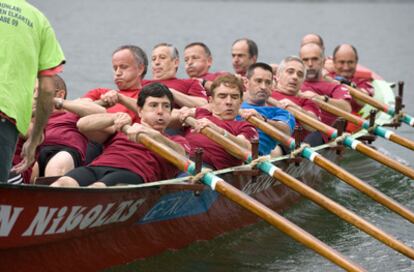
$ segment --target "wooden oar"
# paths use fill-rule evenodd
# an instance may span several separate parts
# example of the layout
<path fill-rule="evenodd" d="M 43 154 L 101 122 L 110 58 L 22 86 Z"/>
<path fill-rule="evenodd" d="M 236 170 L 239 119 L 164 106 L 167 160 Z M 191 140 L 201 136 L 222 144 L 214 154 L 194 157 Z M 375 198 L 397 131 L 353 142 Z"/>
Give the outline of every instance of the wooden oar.
<path fill-rule="evenodd" d="M 286 107 L 286 110 L 293 114 L 295 118 L 299 120 L 303 120 L 303 123 L 311 123 L 315 125 L 313 128 L 321 132 L 326 135 L 331 139 L 332 139 L 336 138 L 338 134 L 337 129 L 336 129 L 325 124 L 321 122 L 315 123 L 311 121 L 316 120 L 300 110 L 297 109 L 291 106 L 292 107 Z M 269 97 L 267 101 L 268 103 L 272 105 L 277 106 L 277 101 L 273 98 Z"/>
<path fill-rule="evenodd" d="M 402 164 L 367 146 L 366 145 L 350 136 L 346 136 L 344 141 L 344 145 L 361 153 L 389 167 L 403 174 L 412 179 L 414 179 L 414 170 L 411 168 Z M 315 119 L 311 118 L 303 118 L 299 115 L 295 115 L 295 118 L 300 121 L 307 125 L 316 129 L 323 123 Z M 273 99 L 268 99 L 269 104 L 276 105 Z M 289 110 L 293 109 L 291 106 Z"/>
<path fill-rule="evenodd" d="M 414 260 L 414 250 L 394 238 L 347 209 L 318 192 L 312 188 L 286 173 L 268 161 L 264 161 L 257 164 L 257 166 L 260 170 L 281 182 L 314 202 L 330 211 L 349 223 L 352 224 L 373 237 L 399 252 Z M 210 138 L 228 151 L 232 150 L 232 154 L 238 153 L 237 149 L 241 149 L 243 153 L 249 152 L 235 143 L 227 145 L 228 139 L 210 127 L 206 126 L 200 132 L 206 136 L 213 134 L 216 134 L 214 138 Z M 195 120 L 191 117 L 187 117 L 185 122 L 193 127 Z M 241 156 L 239 159 L 243 159 Z"/>
<path fill-rule="evenodd" d="M 395 212 L 408 220 L 414 224 L 414 213 L 405 207 L 376 189 L 365 182 L 361 180 L 336 164 L 327 159 L 309 147 L 305 147 L 301 152 L 301 156 L 313 162 L 320 167 L 326 170 L 326 171 L 344 181 L 355 188 L 391 210 Z M 272 137 L 278 134 L 273 132 L 279 130 L 272 126 L 266 126 L 266 127 L 262 125 L 262 130 L 267 134 Z M 252 116 L 247 119 L 247 121 L 253 124 L 252 120 L 254 120 L 254 123 L 264 123 L 266 122 Z M 278 137 L 274 139 L 279 140 Z"/>
<path fill-rule="evenodd" d="M 362 267 L 352 262 L 338 252 L 316 238 L 291 222 L 256 200 L 245 194 L 233 186 L 227 183 L 222 179 L 209 172 L 207 172 L 202 179 L 203 183 L 232 201 L 253 213 L 304 245 L 313 250 L 337 265 L 349 271 L 365 271 Z M 140 133 L 137 138 L 136 141 L 142 144 L 152 151 L 156 153 L 176 166 L 180 170 L 191 174 L 195 174 L 195 163 L 168 147 L 156 141 L 147 135 Z M 128 126 L 124 126 L 123 131 L 126 130 Z"/>
<path fill-rule="evenodd" d="M 356 99 L 360 101 L 370 105 L 377 109 L 386 113 L 392 116 L 395 116 L 395 110 L 386 104 L 381 102 L 370 96 L 362 92 L 357 89 L 347 85 L 342 84 L 346 87 L 347 87 L 351 95 Z M 414 126 L 414 117 L 411 116 L 405 113 L 402 113 L 402 117 L 401 121 L 411 126 Z"/>
<path fill-rule="evenodd" d="M 360 117 L 347 112 L 341 109 L 323 101 L 320 99 L 316 98 L 311 100 L 317 103 L 320 108 L 325 111 L 340 117 L 342 117 L 348 121 L 356 125 L 369 130 L 369 121 L 366 120 Z M 374 134 L 389 140 L 412 150 L 414 150 L 414 142 L 406 138 L 399 135 L 392 131 L 380 126 L 376 126 L 372 129 Z"/>
<path fill-rule="evenodd" d="M 271 137 L 275 139 L 283 145 L 287 147 L 292 151 L 295 147 L 295 139 L 285 134 L 277 129 L 273 129 L 271 128 L 275 128 L 270 124 L 257 118 L 258 117 L 251 116 L 248 121 L 254 125 L 256 127 L 264 131 Z"/>

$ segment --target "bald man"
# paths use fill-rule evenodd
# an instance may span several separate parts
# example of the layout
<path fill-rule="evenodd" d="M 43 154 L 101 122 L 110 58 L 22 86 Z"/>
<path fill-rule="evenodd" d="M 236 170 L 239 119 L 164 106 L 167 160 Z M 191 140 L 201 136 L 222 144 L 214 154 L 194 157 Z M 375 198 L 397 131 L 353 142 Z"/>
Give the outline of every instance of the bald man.
<path fill-rule="evenodd" d="M 349 44 L 341 44 L 334 49 L 333 56 L 334 72 L 329 75 L 338 80 L 342 83 L 353 86 L 367 94 L 373 96 L 374 90 L 371 84 L 371 78 L 367 78 L 357 77 L 355 74 L 357 69 L 358 59 L 358 53 L 355 47 Z M 352 111 L 357 112 L 361 109 L 364 104 L 361 102 L 352 99 Z"/>
<path fill-rule="evenodd" d="M 307 43 L 300 48 L 300 56 L 306 68 L 306 76 L 301 88 L 300 96 L 311 99 L 316 97 L 326 102 L 347 112 L 351 112 L 351 97 L 346 87 L 345 87 L 340 84 L 323 80 L 322 74 L 325 58 L 323 49 L 317 43 Z M 328 125 L 333 125 L 337 117 L 323 110 L 321 116 L 321 121 Z"/>

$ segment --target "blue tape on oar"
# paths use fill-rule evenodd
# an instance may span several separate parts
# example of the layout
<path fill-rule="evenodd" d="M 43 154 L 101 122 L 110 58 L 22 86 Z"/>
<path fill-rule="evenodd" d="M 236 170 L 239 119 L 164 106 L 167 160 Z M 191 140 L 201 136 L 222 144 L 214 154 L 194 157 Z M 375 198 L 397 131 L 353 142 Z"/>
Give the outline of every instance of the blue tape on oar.
<path fill-rule="evenodd" d="M 376 126 L 373 131 L 374 134 L 384 138 L 387 139 L 391 138 L 390 137 L 394 132 L 391 131 L 385 128 L 380 126 Z M 367 121 L 365 121 L 362 127 L 365 129 L 369 129 L 369 122 Z"/>
<path fill-rule="evenodd" d="M 361 142 L 349 136 L 347 136 L 346 138 L 345 136 L 344 142 L 343 140 L 344 145 L 349 147 L 353 149 L 356 149 L 356 147 L 360 142 L 361 144 Z"/>
<path fill-rule="evenodd" d="M 405 114 L 402 119 L 402 123 L 403 122 L 411 126 L 414 126 L 414 117 L 410 116 L 406 114 Z"/>
<path fill-rule="evenodd" d="M 305 148 L 304 148 L 301 155 L 305 158 L 313 162 L 315 157 L 319 154 L 310 148 L 308 147 Z"/>
<path fill-rule="evenodd" d="M 289 146 L 290 150 L 294 150 L 296 145 L 295 140 L 292 138 L 290 138 L 289 141 Z"/>

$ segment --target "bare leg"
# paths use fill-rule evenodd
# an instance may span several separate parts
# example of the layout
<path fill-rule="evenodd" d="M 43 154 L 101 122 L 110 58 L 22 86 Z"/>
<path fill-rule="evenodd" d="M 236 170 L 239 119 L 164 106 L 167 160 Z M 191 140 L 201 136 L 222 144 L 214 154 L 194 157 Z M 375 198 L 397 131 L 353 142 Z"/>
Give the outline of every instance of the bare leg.
<path fill-rule="evenodd" d="M 97 182 L 94 183 L 88 186 L 88 187 L 97 188 L 103 188 L 107 187 L 105 183 L 97 181 Z"/>
<path fill-rule="evenodd" d="M 64 176 L 61 177 L 49 186 L 53 187 L 79 187 L 79 186 L 78 182 L 74 179 L 70 177 L 66 176 L 65 176 Z"/>
<path fill-rule="evenodd" d="M 74 162 L 72 157 L 69 152 L 63 151 L 59 151 L 61 152 L 56 153 L 49 161 L 46 166 L 45 171 L 45 177 L 50 176 L 62 176 L 74 168 Z"/>
<path fill-rule="evenodd" d="M 271 151 L 270 156 L 273 157 L 278 157 L 283 155 L 283 152 L 280 146 L 278 145 Z"/>

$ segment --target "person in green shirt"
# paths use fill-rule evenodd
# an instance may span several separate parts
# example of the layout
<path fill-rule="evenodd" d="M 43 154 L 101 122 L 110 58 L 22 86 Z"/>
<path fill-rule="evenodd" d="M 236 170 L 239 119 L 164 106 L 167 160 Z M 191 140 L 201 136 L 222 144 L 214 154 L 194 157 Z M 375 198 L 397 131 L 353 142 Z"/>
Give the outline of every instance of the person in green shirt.
<path fill-rule="evenodd" d="M 35 148 L 41 143 L 43 129 L 52 110 L 54 91 L 54 84 L 52 76 L 62 70 L 65 61 L 63 53 L 52 28 L 46 17 L 36 8 L 23 0 L 0 0 L 0 112 L 0 182 L 6 182 L 8 175 L 17 139 L 19 133 L 25 136 L 31 119 L 33 94 L 36 78 L 39 78 L 39 94 L 36 106 L 36 116 L 33 129 L 22 150 L 23 161 L 15 167 L 15 171 L 22 171 L 28 167 L 34 159 Z"/>

